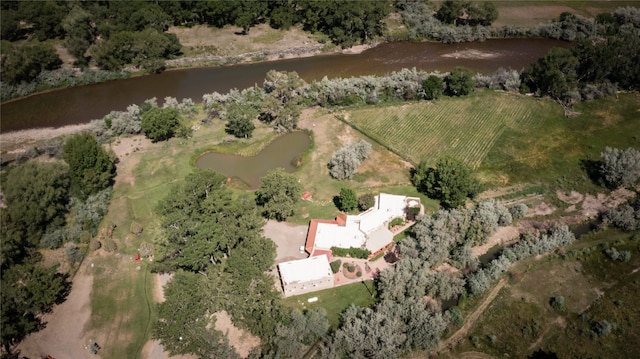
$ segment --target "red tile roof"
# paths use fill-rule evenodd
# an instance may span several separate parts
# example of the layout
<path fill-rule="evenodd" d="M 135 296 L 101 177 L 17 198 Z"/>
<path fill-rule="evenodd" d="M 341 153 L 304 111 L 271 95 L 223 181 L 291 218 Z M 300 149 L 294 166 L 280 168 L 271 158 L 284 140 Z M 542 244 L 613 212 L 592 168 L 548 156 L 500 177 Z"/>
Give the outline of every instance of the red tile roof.
<path fill-rule="evenodd" d="M 346 225 L 346 215 L 340 215 L 334 220 L 311 219 L 309 226 L 305 247 L 306 252 L 312 255 L 314 247 L 317 230 L 318 223 L 335 224 L 342 226 Z"/>

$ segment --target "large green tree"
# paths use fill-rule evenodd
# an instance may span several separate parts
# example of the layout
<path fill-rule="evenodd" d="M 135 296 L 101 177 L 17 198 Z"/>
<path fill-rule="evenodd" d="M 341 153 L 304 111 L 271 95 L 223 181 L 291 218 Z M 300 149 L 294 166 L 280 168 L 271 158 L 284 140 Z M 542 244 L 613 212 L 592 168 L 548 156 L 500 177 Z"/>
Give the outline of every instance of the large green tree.
<path fill-rule="evenodd" d="M 162 225 L 166 238 L 163 249 L 164 257 L 161 261 L 167 269 L 182 268 L 193 271 L 203 270 L 209 265 L 218 264 L 226 257 L 243 241 L 255 239 L 264 224 L 258 213 L 254 202 L 247 196 L 234 197 L 226 187 L 226 177 L 209 170 L 202 170 L 191 174 L 158 205 L 158 213 L 163 216 Z"/>
<path fill-rule="evenodd" d="M 107 188 L 111 185 L 115 172 L 115 154 L 106 150 L 97 142 L 93 134 L 86 132 L 73 135 L 67 139 L 63 148 L 63 157 L 69 166 L 71 175 L 71 193 L 81 199 L 85 199 L 89 196 Z"/>
<path fill-rule="evenodd" d="M 70 284 L 65 277 L 57 273 L 56 268 L 29 264 L 22 264 L 13 266 L 2 271 L 1 288 L 1 313 L 0 320 L 2 345 L 7 353 L 11 353 L 11 347 L 19 342 L 29 334 L 43 328 L 41 315 L 51 310 L 53 305 L 61 302 L 69 291 Z"/>
<path fill-rule="evenodd" d="M 345 212 L 351 212 L 355 210 L 358 206 L 358 198 L 356 193 L 352 188 L 341 188 L 339 197 L 340 209 Z"/>
<path fill-rule="evenodd" d="M 178 110 L 174 108 L 164 108 L 154 107 L 144 113 L 141 118 L 141 129 L 149 139 L 150 139 L 154 142 L 163 141 L 173 137 L 179 125 L 179 121 L 180 115 Z"/>
<path fill-rule="evenodd" d="M 548 53 L 533 64 L 527 74 L 527 82 L 531 89 L 538 92 L 542 95 L 548 95 L 555 99 L 562 100 L 567 100 L 570 92 L 578 87 L 578 80 L 576 70 L 579 64 L 579 60 L 573 54 L 571 50 L 562 48 L 552 48 Z"/>
<path fill-rule="evenodd" d="M 469 94 L 472 92 L 475 85 L 475 81 L 473 79 L 473 75 L 471 70 L 467 68 L 458 66 L 453 69 L 446 77 L 445 80 L 447 92 L 450 96 L 464 96 Z"/>
<path fill-rule="evenodd" d="M 11 84 L 17 84 L 21 82 L 28 82 L 32 81 L 44 70 L 53 70 L 58 68 L 62 65 L 62 61 L 57 54 L 53 46 L 49 44 L 39 43 L 19 46 L 4 40 L 1 43 L 0 60 L 2 75 L 2 81 Z"/>
<path fill-rule="evenodd" d="M 3 234 L 3 249 L 12 248 L 15 241 L 8 241 L 9 238 L 20 239 L 20 244 L 25 237 L 34 247 L 38 243 L 41 235 L 48 226 L 59 226 L 64 224 L 64 215 L 67 211 L 67 205 L 69 201 L 69 187 L 70 181 L 69 168 L 60 162 L 44 163 L 30 161 L 23 164 L 10 168 L 2 184 L 6 206 L 6 221 L 3 225 L 9 232 Z"/>
<path fill-rule="evenodd" d="M 293 215 L 296 203 L 301 199 L 302 187 L 297 178 L 292 174 L 286 173 L 283 168 L 279 168 L 270 172 L 261 179 L 261 184 L 259 188 L 256 192 L 256 203 L 263 208 L 263 213 L 266 218 L 273 219 L 280 221 L 286 220 L 289 216 Z"/>
<path fill-rule="evenodd" d="M 465 164 L 452 158 L 445 157 L 437 161 L 435 168 L 428 167 L 424 161 L 420 163 L 414 172 L 412 181 L 419 191 L 423 192 L 432 198 L 440 200 L 442 205 L 448 208 L 454 208 L 463 205 L 467 197 L 473 198 L 479 193 L 480 187 L 479 181 L 473 176 L 471 168 Z"/>

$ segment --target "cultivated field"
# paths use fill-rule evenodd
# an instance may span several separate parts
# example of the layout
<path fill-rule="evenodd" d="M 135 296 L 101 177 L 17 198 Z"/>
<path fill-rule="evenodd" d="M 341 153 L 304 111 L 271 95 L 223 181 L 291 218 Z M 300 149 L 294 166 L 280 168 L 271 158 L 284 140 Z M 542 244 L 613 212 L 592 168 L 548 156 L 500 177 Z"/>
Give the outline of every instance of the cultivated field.
<path fill-rule="evenodd" d="M 441 156 L 451 156 L 461 160 L 474 167 L 478 166 L 506 129 L 524 134 L 540 125 L 544 119 L 544 114 L 549 112 L 556 105 L 551 102 L 507 93 L 482 92 L 463 99 L 455 98 L 443 98 L 436 101 L 375 108 L 369 108 L 353 111 L 344 117 L 347 122 L 412 163 L 417 164 L 423 159 L 432 165 Z"/>

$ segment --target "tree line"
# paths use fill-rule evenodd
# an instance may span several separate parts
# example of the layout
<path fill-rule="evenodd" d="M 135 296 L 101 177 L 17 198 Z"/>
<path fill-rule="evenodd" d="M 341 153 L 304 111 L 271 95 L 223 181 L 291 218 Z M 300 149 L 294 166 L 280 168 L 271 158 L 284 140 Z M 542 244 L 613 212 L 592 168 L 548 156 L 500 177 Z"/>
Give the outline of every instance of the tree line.
<path fill-rule="evenodd" d="M 96 234 L 102 218 L 106 213 L 111 195 L 112 180 L 115 173 L 115 157 L 100 146 L 91 133 L 81 133 L 69 137 L 62 141 L 42 145 L 40 154 L 48 161 L 29 160 L 11 164 L 4 169 L 0 178 L 2 185 L 4 205 L 0 211 L 0 225 L 2 230 L 0 255 L 1 281 L 2 325 L 1 340 L 5 353 L 12 353 L 12 347 L 32 332 L 40 330 L 43 326 L 41 315 L 50 311 L 54 305 L 63 302 L 71 287 L 66 274 L 58 273 L 57 266 L 47 267 L 43 264 L 40 249 L 55 249 L 65 245 L 66 262 L 73 267 L 81 260 L 89 243 Z"/>

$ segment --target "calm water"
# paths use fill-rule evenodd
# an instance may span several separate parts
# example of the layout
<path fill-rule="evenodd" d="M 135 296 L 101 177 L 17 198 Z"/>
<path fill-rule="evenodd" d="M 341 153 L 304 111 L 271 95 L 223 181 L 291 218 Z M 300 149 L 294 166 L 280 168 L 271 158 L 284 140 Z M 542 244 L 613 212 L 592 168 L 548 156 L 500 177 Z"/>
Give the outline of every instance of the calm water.
<path fill-rule="evenodd" d="M 465 66 L 479 72 L 492 72 L 501 67 L 506 68 L 523 69 L 543 55 L 552 47 L 569 47 L 572 43 L 543 39 L 501 39 L 482 42 L 455 44 L 394 42 L 384 44 L 356 55 L 328 55 L 225 67 L 176 70 L 158 74 L 55 91 L 30 97 L 4 104 L 0 108 L 1 116 L 0 131 L 5 132 L 42 127 L 60 127 L 66 125 L 85 123 L 104 116 L 113 110 L 125 110 L 128 105 L 140 103 L 155 96 L 161 104 L 166 96 L 170 96 L 178 99 L 189 98 L 200 103 L 203 94 L 214 92 L 226 93 L 233 88 L 243 89 L 263 82 L 265 74 L 272 69 L 283 71 L 296 71 L 307 82 L 325 77 L 344 77 L 390 73 L 404 68 L 415 68 L 428 71 L 448 71 L 457 66 Z"/>
<path fill-rule="evenodd" d="M 264 176 L 269 171 L 276 168 L 283 168 L 290 173 L 296 170 L 295 162 L 303 152 L 307 150 L 311 143 L 311 139 L 305 132 L 294 132 L 280 136 L 258 154 L 250 157 L 210 152 L 205 153 L 196 159 L 196 167 L 204 169 L 211 169 L 217 172 L 221 173 L 230 178 L 239 179 L 248 185 L 250 189 L 257 189 L 260 184 L 260 178 Z"/>

